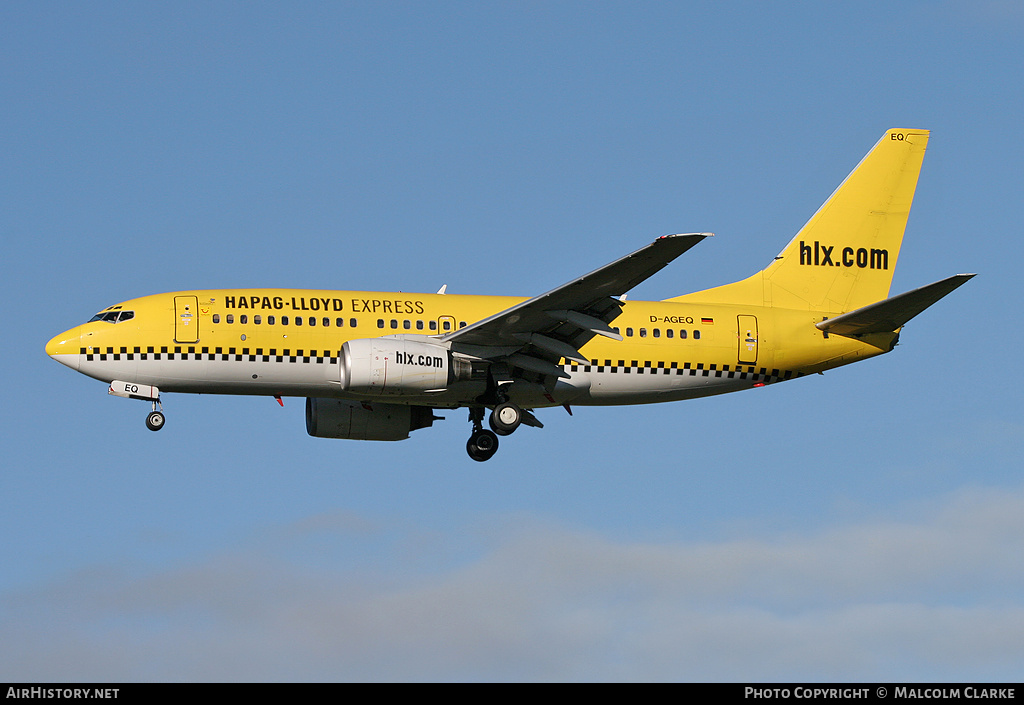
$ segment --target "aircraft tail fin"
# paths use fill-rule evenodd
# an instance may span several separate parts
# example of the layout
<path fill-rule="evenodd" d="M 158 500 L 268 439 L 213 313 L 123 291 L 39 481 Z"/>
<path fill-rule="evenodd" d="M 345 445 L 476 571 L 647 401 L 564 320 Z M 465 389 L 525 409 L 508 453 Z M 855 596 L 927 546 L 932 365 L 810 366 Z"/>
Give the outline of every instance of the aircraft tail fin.
<path fill-rule="evenodd" d="M 929 136 L 928 130 L 890 129 L 885 134 L 767 268 L 746 280 L 667 300 L 672 301 L 711 301 L 830 312 L 850 311 L 887 298 Z"/>

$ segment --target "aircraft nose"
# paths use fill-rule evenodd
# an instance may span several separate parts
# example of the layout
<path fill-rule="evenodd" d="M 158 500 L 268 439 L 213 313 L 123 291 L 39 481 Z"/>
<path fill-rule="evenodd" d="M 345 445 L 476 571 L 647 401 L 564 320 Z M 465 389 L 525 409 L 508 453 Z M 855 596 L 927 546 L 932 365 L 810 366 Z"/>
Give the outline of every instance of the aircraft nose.
<path fill-rule="evenodd" d="M 77 326 L 52 338 L 46 345 L 46 353 L 55 360 L 75 370 L 79 369 L 79 361 L 81 330 L 81 326 Z"/>

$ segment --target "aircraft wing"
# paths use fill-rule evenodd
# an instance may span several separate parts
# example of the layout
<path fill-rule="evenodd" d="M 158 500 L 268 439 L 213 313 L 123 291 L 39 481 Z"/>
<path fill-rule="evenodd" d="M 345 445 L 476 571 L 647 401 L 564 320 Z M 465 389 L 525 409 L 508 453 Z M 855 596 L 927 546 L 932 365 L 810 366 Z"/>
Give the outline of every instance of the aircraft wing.
<path fill-rule="evenodd" d="M 621 313 L 622 302 L 617 298 L 659 271 L 677 257 L 711 234 L 695 233 L 664 236 L 631 254 L 552 290 L 447 335 L 441 339 L 484 358 L 506 356 L 511 365 L 543 374 L 567 376 L 556 364 L 562 357 L 588 363 L 577 351 L 597 334 L 621 341 L 608 324 Z"/>

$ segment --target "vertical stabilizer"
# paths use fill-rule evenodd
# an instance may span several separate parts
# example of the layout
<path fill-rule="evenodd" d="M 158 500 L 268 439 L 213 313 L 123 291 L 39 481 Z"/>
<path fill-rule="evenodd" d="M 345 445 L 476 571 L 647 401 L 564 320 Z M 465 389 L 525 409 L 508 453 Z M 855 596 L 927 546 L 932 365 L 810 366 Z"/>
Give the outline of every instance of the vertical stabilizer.
<path fill-rule="evenodd" d="M 928 130 L 890 129 L 768 267 L 746 280 L 669 300 L 674 301 L 697 300 L 833 312 L 849 311 L 887 298 L 929 136 Z"/>

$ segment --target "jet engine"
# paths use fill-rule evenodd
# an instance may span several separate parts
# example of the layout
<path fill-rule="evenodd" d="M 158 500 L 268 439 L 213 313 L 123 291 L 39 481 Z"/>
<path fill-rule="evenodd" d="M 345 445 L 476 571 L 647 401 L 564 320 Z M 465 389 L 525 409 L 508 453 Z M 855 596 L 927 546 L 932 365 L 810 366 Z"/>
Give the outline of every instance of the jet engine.
<path fill-rule="evenodd" d="M 411 431 L 431 426 L 435 418 L 430 407 L 380 403 L 365 403 L 329 398 L 306 398 L 306 429 L 308 434 L 315 437 L 360 440 L 394 441 L 407 439 Z"/>
<path fill-rule="evenodd" d="M 386 337 L 380 338 L 351 340 L 343 344 L 340 376 L 341 387 L 345 392 L 370 396 L 395 396 L 421 393 L 432 390 L 443 390 L 456 380 L 470 378 L 473 369 L 469 361 L 454 356 L 447 347 L 432 342 Z"/>

